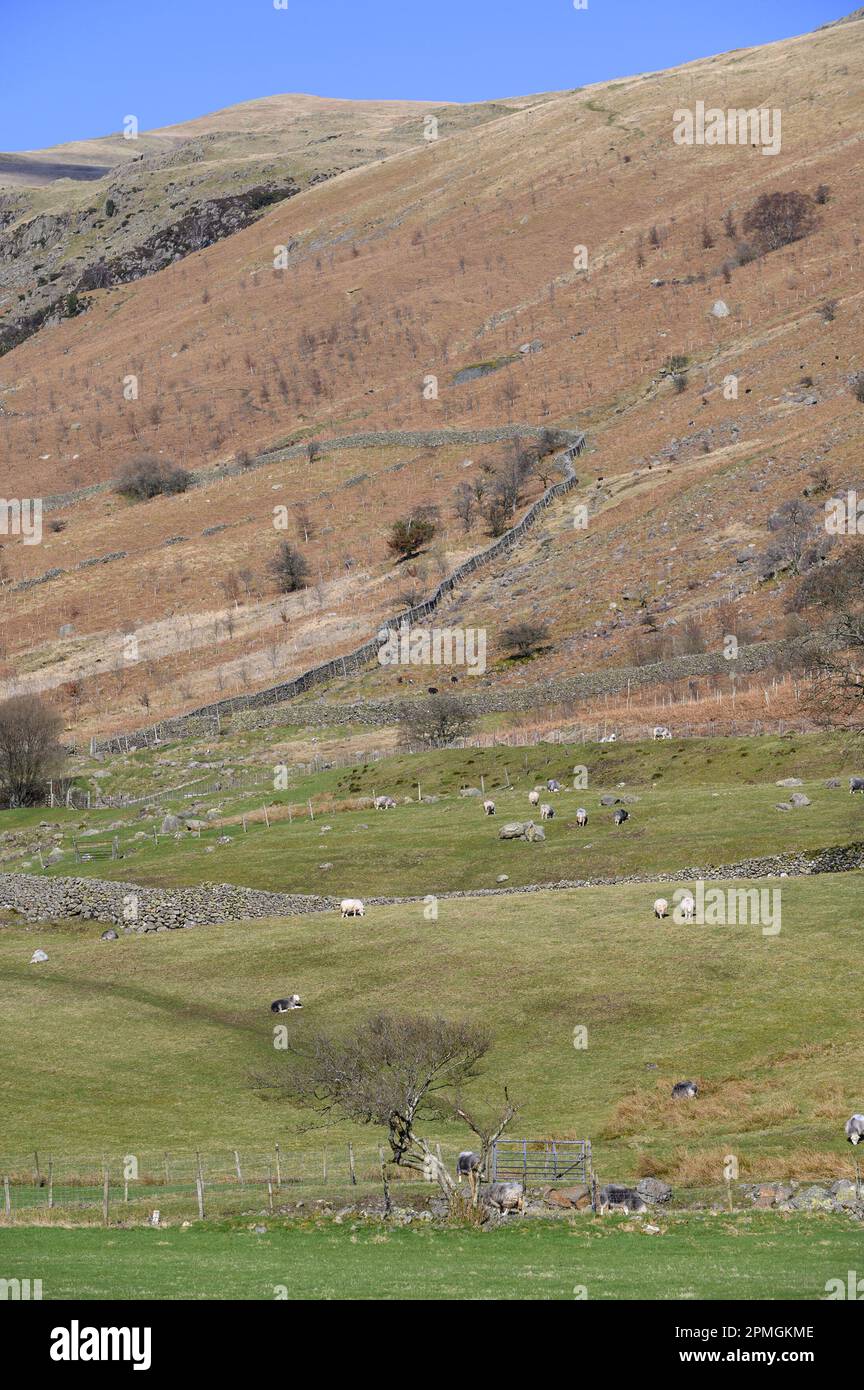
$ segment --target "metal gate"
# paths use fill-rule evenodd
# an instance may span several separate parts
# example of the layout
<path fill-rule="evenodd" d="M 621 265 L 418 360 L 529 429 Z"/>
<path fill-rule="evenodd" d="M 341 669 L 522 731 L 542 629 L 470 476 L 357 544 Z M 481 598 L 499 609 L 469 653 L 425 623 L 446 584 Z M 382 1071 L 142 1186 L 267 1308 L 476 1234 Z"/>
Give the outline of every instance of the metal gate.
<path fill-rule="evenodd" d="M 513 1139 L 496 1141 L 493 1145 L 490 1164 L 492 1181 L 507 1178 L 520 1178 L 525 1184 L 557 1181 L 565 1178 L 569 1181 L 591 1183 L 591 1142 L 586 1140 L 578 1141 Z"/>

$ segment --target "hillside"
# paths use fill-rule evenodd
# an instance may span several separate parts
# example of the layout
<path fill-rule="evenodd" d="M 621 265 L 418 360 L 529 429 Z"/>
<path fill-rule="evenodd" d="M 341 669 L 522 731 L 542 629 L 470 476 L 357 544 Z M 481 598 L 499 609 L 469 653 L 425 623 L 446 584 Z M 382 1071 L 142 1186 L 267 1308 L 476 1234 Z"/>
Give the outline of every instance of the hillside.
<path fill-rule="evenodd" d="M 764 582 L 757 558 L 768 544 L 767 520 L 783 501 L 809 491 L 815 500 L 858 483 L 862 409 L 849 387 L 862 362 L 857 326 L 862 291 L 859 222 L 862 20 L 807 36 L 572 92 L 460 113 L 427 143 L 389 110 L 363 116 L 355 169 L 333 154 L 327 181 L 308 186 L 320 162 L 293 169 L 299 192 L 256 214 L 255 223 L 140 281 L 86 292 L 87 311 L 39 332 L 0 361 L 0 490 L 53 497 L 42 546 L 3 545 L 3 688 L 59 692 L 70 731 L 103 734 L 288 678 L 367 639 L 408 591 L 426 593 L 457 563 L 489 542 L 479 517 L 466 530 L 453 511 L 457 482 L 506 462 L 507 444 L 404 447 L 399 432 L 526 425 L 587 429 L 578 490 L 551 509 L 519 549 L 457 594 L 435 621 L 487 628 L 496 685 L 646 659 L 639 618 L 647 607 L 671 650 L 695 639 L 716 649 L 730 630 L 744 642 L 782 633 L 789 574 Z M 781 151 L 674 144 L 672 112 L 700 101 L 728 108 L 762 105 L 783 111 Z M 742 222 L 759 194 L 797 189 L 811 195 L 825 185 L 809 234 L 765 255 L 742 254 Z M 130 453 L 155 452 L 214 480 L 181 496 L 129 506 L 106 488 Z M 280 601 L 269 576 L 275 502 L 288 507 L 290 537 L 307 551 L 315 586 Z M 387 555 L 386 525 L 417 502 L 440 508 L 439 536 L 408 574 Z M 528 666 L 503 661 L 499 632 L 515 616 L 547 622 L 550 650 Z M 379 446 L 285 457 L 285 446 L 388 430 Z M 316 103 L 291 110 L 299 162 L 299 123 L 354 121 L 354 108 L 322 111 Z M 375 670 L 338 693 L 394 693 L 398 675 Z M 256 103 L 251 140 L 272 140 L 266 103 Z M 140 635 L 138 661 L 122 658 L 124 633 Z M 194 138 L 223 140 L 222 117 Z M 523 509 L 543 485 L 535 473 L 519 502 Z M 588 529 L 574 529 L 574 505 L 588 508 Z M 273 268 L 277 247 L 287 247 L 287 269 Z M 573 266 L 578 246 L 587 248 L 587 271 Z M 128 377 L 136 377 L 137 400 L 123 399 Z M 246 453 L 261 466 L 230 469 Z"/>

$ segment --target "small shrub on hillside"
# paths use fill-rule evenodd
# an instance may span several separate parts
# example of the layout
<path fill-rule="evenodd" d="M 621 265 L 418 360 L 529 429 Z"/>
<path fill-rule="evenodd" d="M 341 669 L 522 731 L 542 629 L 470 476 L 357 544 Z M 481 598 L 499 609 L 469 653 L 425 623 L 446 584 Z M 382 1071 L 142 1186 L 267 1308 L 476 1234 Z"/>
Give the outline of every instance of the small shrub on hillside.
<path fill-rule="evenodd" d="M 389 551 L 400 559 L 409 558 L 417 554 L 422 547 L 430 542 L 436 533 L 436 526 L 431 517 L 416 513 L 409 518 L 399 520 L 393 523 L 387 543 Z"/>
<path fill-rule="evenodd" d="M 818 224 L 813 198 L 796 190 L 761 195 L 748 211 L 742 222 L 742 229 L 752 240 L 761 253 L 765 254 L 800 240 L 814 230 Z"/>
<path fill-rule="evenodd" d="M 814 201 L 820 205 L 824 205 L 828 203 L 830 195 L 830 187 L 823 183 L 818 186 L 814 193 Z"/>
<path fill-rule="evenodd" d="M 276 556 L 271 560 L 269 569 L 276 582 L 280 592 L 289 594 L 308 586 L 309 565 L 304 557 L 287 541 L 282 541 Z"/>
<path fill-rule="evenodd" d="M 860 372 L 853 378 L 851 390 L 856 400 L 860 403 L 864 404 L 864 372 Z"/>
<path fill-rule="evenodd" d="M 185 492 L 191 484 L 193 475 L 187 470 L 154 456 L 143 455 L 127 463 L 116 480 L 115 492 L 133 500 L 144 501 L 160 495 L 175 495 Z"/>
<path fill-rule="evenodd" d="M 549 634 L 547 626 L 541 622 L 535 622 L 526 620 L 513 624 L 502 631 L 500 637 L 501 646 L 513 657 L 523 659 L 534 654 L 549 642 Z"/>

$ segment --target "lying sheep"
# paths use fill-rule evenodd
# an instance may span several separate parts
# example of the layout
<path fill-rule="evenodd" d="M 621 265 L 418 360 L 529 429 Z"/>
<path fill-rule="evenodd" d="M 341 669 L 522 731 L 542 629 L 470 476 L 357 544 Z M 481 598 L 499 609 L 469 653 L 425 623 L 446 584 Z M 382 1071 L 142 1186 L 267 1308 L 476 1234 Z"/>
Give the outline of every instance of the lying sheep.
<path fill-rule="evenodd" d="M 488 799 L 483 802 L 483 808 L 486 815 L 493 816 L 495 815 L 495 801 Z"/>
<path fill-rule="evenodd" d="M 613 732 L 608 734 L 601 737 L 600 742 L 603 743 L 609 743 L 617 741 L 617 734 Z"/>
<path fill-rule="evenodd" d="M 540 806 L 541 820 L 550 820 L 554 818 L 555 813 L 553 807 L 547 803 L 542 803 Z"/>
<path fill-rule="evenodd" d="M 692 1099 L 698 1097 L 698 1087 L 696 1083 L 689 1081 L 678 1082 L 674 1084 L 671 1092 L 672 1098 L 679 1099 Z"/>
<path fill-rule="evenodd" d="M 281 1014 L 298 1009 L 303 1008 L 299 995 L 294 994 L 286 998 L 277 1000 L 272 1003 L 270 1007 L 273 1014 Z"/>
<path fill-rule="evenodd" d="M 661 919 L 666 917 L 669 912 L 669 906 L 668 901 L 664 898 L 657 898 L 654 903 L 654 914 L 656 918 Z"/>
<path fill-rule="evenodd" d="M 588 822 L 588 813 L 586 809 L 582 807 L 578 807 L 576 814 L 576 822 L 577 826 L 582 827 L 587 826 Z"/>
<path fill-rule="evenodd" d="M 341 918 L 353 917 L 364 917 L 364 905 L 362 901 L 353 899 L 341 900 L 340 906 Z"/>

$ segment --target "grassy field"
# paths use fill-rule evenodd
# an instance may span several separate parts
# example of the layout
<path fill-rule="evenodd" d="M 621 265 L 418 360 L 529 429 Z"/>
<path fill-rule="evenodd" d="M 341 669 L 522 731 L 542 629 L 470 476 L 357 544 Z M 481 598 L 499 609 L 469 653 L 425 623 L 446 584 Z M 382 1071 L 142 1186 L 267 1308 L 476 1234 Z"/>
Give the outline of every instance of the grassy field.
<path fill-rule="evenodd" d="M 843 843 L 864 836 L 864 798 L 850 798 L 845 780 L 860 764 L 860 749 L 841 734 L 776 738 L 623 745 L 600 749 L 597 745 L 542 745 L 534 750 L 472 749 L 396 757 L 375 764 L 299 777 L 284 793 L 210 793 L 201 804 L 221 808 L 222 816 L 198 836 L 147 838 L 143 830 L 160 825 L 161 812 L 150 822 L 129 811 L 52 814 L 66 829 L 63 858 L 48 872 L 99 876 L 166 886 L 218 881 L 271 890 L 369 896 L 414 895 L 493 886 L 502 872 L 514 884 L 659 872 L 735 862 L 755 856 Z M 527 791 L 552 775 L 566 788 L 560 796 L 549 796 L 557 817 L 545 826 L 546 843 L 500 842 L 497 834 L 503 820 L 533 817 Z M 122 857 L 76 861 L 72 849 L 73 826 L 105 830 L 95 840 L 103 845 L 117 832 Z M 775 781 L 797 775 L 813 804 L 802 810 L 781 813 L 775 806 L 788 795 Z M 600 796 L 609 792 L 630 797 L 631 821 L 621 830 L 613 826 L 611 809 L 599 807 Z M 391 795 L 400 803 L 392 812 L 350 808 L 374 793 Z M 461 787 L 482 785 L 498 807 L 495 819 L 484 816 L 480 798 L 459 796 Z M 34 823 L 34 812 L 19 812 L 2 823 L 19 830 Z M 133 759 L 135 780 L 143 780 L 145 759 L 152 772 L 152 754 Z M 579 830 L 573 817 L 580 804 L 589 808 L 589 826 Z M 588 787 L 573 789 L 573 768 L 587 768 Z M 189 809 L 189 802 L 166 797 L 159 806 Z M 825 788 L 829 775 L 842 779 L 839 788 Z M 441 798 L 431 803 L 416 800 L 419 793 Z M 271 823 L 267 829 L 261 807 L 266 802 Z M 252 815 L 245 834 L 239 818 Z M 115 833 L 106 827 L 124 821 Z M 87 836 L 78 847 L 88 852 Z"/>
<path fill-rule="evenodd" d="M 626 1219 L 525 1222 L 489 1231 L 437 1227 L 389 1228 L 373 1224 L 291 1223 L 264 1222 L 265 1232 L 206 1224 L 163 1230 L 0 1229 L 0 1267 L 4 1278 L 42 1278 L 44 1299 L 276 1299 L 593 1300 L 652 1299 L 823 1300 L 827 1281 L 855 1268 L 860 1254 L 860 1229 L 839 1217 L 789 1217 L 756 1212 L 747 1216 L 658 1218 L 660 1233 L 651 1236 Z"/>
<path fill-rule="evenodd" d="M 842 1123 L 860 1107 L 861 1041 L 849 1020 L 861 977 L 860 922 L 864 874 L 783 880 L 769 885 L 782 891 L 782 930 L 765 937 L 758 926 L 686 927 L 654 922 L 652 884 L 440 902 L 438 921 L 425 920 L 422 904 L 370 909 L 362 921 L 341 922 L 336 914 L 100 940 L 98 924 L 26 927 L 8 921 L 0 930 L 0 982 L 6 1002 L 0 1057 L 4 1154 L 124 1154 L 142 1151 L 296 1147 L 378 1142 L 373 1133 L 337 1126 L 304 1135 L 304 1116 L 252 1090 L 251 1073 L 280 1065 L 274 1049 L 270 1000 L 297 989 L 306 1007 L 286 1021 L 298 1030 L 348 1028 L 378 1009 L 432 1012 L 482 1021 L 495 1037 L 485 1076 L 472 1090 L 494 1100 L 506 1082 L 523 1107 L 513 1133 L 593 1139 L 600 1180 L 657 1172 L 700 1184 L 720 1181 L 723 1154 L 738 1154 L 743 1178 L 852 1174 Z M 704 1094 L 693 1107 L 672 1104 L 669 1085 L 684 1076 L 701 1079 Z M 466 1132 L 441 1121 L 437 1136 L 450 1147 L 464 1143 Z M 37 944 L 47 950 L 49 962 L 33 967 L 28 961 Z M 588 1028 L 588 1048 L 573 1047 L 576 1026 Z"/>

